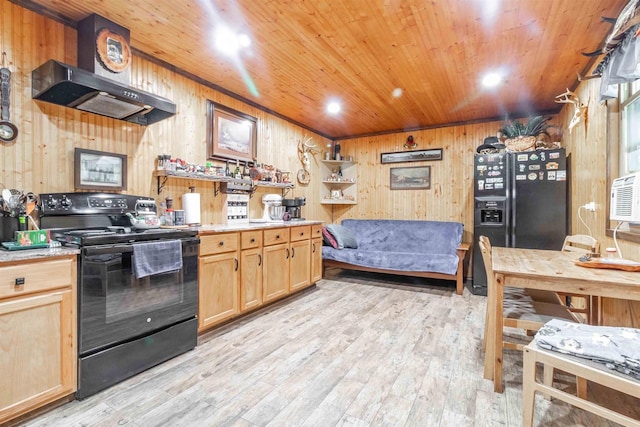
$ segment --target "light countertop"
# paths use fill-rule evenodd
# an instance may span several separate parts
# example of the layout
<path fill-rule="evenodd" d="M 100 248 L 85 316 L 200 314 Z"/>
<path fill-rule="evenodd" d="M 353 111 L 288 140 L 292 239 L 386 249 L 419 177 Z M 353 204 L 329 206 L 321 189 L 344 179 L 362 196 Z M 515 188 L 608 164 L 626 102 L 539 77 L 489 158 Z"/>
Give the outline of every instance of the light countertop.
<path fill-rule="evenodd" d="M 77 255 L 80 251 L 75 248 L 59 247 L 54 248 L 32 249 L 10 251 L 6 250 L 0 250 L 0 264 L 16 262 L 18 261 L 31 260 L 45 259 L 60 256 Z"/>
<path fill-rule="evenodd" d="M 191 228 L 196 230 L 202 235 L 229 232 L 245 231 L 277 228 L 306 226 L 322 224 L 324 221 L 307 220 L 302 221 L 257 222 L 241 223 L 243 224 L 208 224 Z M 77 255 L 80 251 L 76 248 L 64 247 L 32 249 L 10 251 L 8 250 L 0 250 L 0 264 L 28 260 L 44 259 L 59 256 Z"/>
<path fill-rule="evenodd" d="M 242 231 L 288 227 L 294 227 L 314 225 L 322 224 L 324 221 L 305 220 L 303 221 L 290 221 L 268 222 L 253 222 L 238 224 L 209 224 L 196 227 L 200 234 L 207 234 Z"/>

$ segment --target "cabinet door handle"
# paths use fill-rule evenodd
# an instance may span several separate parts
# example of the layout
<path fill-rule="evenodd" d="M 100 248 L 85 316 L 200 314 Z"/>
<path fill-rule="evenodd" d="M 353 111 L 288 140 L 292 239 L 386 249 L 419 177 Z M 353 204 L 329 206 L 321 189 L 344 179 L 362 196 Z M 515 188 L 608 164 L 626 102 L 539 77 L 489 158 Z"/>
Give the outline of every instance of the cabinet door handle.
<path fill-rule="evenodd" d="M 286 259 L 290 259 L 289 258 L 290 253 L 288 247 L 286 250 Z"/>
<path fill-rule="evenodd" d="M 262 264 L 262 255 L 260 254 L 258 254 L 258 266 L 261 266 Z"/>
<path fill-rule="evenodd" d="M 238 271 L 239 266 L 239 262 L 238 258 L 234 258 L 235 264 L 235 271 Z"/>
<path fill-rule="evenodd" d="M 25 284 L 25 278 L 23 277 L 17 277 L 19 278 L 15 278 L 15 287 L 22 286 Z"/>
<path fill-rule="evenodd" d="M 295 255 L 295 248 L 291 248 L 291 257 L 292 259 Z"/>
<path fill-rule="evenodd" d="M 316 251 L 316 244 L 314 243 L 312 243 L 312 252 L 315 253 Z"/>

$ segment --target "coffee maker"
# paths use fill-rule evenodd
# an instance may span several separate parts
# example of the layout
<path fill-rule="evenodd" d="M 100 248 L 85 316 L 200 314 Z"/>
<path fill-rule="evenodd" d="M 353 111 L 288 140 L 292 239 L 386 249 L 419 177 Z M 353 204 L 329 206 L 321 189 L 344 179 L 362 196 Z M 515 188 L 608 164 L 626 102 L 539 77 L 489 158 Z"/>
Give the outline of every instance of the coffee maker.
<path fill-rule="evenodd" d="M 285 207 L 285 211 L 289 214 L 290 220 L 295 221 L 301 221 L 305 219 L 301 217 L 301 207 L 306 204 L 306 200 L 303 196 L 290 199 L 283 199 L 281 204 Z"/>

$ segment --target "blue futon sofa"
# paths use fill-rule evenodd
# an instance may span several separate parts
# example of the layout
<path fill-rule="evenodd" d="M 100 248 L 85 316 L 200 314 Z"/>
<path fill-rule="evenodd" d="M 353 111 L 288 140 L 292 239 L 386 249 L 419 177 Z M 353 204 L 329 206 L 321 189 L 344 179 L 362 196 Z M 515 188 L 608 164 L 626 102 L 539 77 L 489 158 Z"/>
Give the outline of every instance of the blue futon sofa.
<path fill-rule="evenodd" d="M 357 248 L 335 248 L 331 246 L 322 246 L 323 268 L 330 267 L 451 280 L 456 280 L 456 294 L 462 294 L 464 277 L 463 272 L 463 262 L 469 249 L 469 243 L 462 243 L 463 224 L 457 222 L 410 220 L 344 219 L 341 224 L 357 242 Z"/>

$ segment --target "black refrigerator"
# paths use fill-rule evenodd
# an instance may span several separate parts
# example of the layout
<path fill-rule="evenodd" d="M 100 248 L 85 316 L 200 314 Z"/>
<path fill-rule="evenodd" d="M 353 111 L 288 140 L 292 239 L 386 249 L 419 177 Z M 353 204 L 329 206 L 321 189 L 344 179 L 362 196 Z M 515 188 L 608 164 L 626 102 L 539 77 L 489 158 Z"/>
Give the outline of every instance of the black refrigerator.
<path fill-rule="evenodd" d="M 474 163 L 474 227 L 473 280 L 472 293 L 486 296 L 487 286 L 487 278 L 478 242 L 479 235 L 486 235 L 493 246 L 561 250 L 568 229 L 567 186 L 568 175 L 566 154 L 564 149 L 487 154 L 477 154 Z"/>

